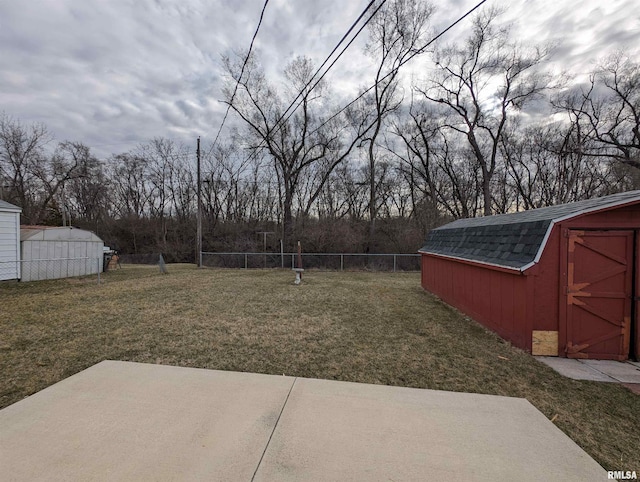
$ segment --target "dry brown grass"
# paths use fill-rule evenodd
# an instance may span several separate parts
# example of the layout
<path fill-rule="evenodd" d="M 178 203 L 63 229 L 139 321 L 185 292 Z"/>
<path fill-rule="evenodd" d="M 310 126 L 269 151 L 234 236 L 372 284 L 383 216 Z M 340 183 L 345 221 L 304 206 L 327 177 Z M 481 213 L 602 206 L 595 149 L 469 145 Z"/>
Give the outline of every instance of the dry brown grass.
<path fill-rule="evenodd" d="M 98 362 L 107 359 L 276 374 L 524 397 L 550 418 L 557 414 L 555 423 L 608 470 L 640 470 L 640 398 L 619 385 L 568 380 L 421 290 L 418 274 L 348 273 L 306 273 L 302 287 L 293 285 L 293 273 L 285 271 L 198 270 L 188 265 L 169 265 L 169 275 L 159 275 L 157 268 L 129 267 L 106 274 L 100 287 L 94 279 L 0 284 L 0 408 L 10 404 Z"/>

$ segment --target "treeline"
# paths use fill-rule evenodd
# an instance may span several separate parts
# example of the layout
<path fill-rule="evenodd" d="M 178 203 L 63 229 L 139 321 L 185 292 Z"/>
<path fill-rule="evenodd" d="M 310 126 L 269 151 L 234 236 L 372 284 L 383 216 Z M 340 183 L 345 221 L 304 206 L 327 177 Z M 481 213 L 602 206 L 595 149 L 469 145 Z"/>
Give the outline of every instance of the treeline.
<path fill-rule="evenodd" d="M 344 110 L 328 82 L 312 77 L 315 69 L 309 58 L 297 57 L 283 70 L 284 83 L 268 79 L 256 55 L 251 55 L 240 77 L 244 54 L 225 57 L 227 103 L 242 121 L 225 140 L 215 145 L 202 143 L 202 173 L 203 247 L 205 251 L 262 251 L 265 231 L 268 250 L 278 250 L 282 240 L 287 251 L 300 239 L 306 251 L 331 252 L 416 252 L 428 230 L 456 218 L 523 210 L 640 188 L 640 64 L 627 53 L 618 52 L 603 60 L 585 80 L 562 78 L 544 70 L 549 51 L 537 46 L 523 46 L 510 37 L 508 29 L 498 25 L 499 11 L 488 9 L 476 16 L 467 38 L 452 44 L 440 45 L 422 56 L 433 60 L 422 79 L 414 78 L 410 86 L 402 82 L 400 67 L 427 42 L 433 7 L 425 2 L 389 0 L 370 25 L 367 53 L 377 66 L 372 88 Z M 61 142 L 51 151 L 51 137 L 43 125 L 26 125 L 4 114 L 0 118 L 0 198 L 22 207 L 24 224 L 70 224 L 95 231 L 108 244 L 126 253 L 163 252 L 170 261 L 193 261 L 195 253 L 197 197 L 195 148 L 158 137 L 130 151 L 98 160 L 82 142 Z M 286 109 L 295 98 L 299 106 L 294 112 Z"/>

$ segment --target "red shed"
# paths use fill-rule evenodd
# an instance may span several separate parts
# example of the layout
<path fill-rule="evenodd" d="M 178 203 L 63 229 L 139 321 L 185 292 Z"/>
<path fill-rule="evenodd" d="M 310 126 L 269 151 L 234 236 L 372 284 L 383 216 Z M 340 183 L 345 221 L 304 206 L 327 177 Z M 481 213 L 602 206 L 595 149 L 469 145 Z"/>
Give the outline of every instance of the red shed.
<path fill-rule="evenodd" d="M 515 213 L 458 220 L 431 231 L 422 249 L 422 286 L 519 347 L 534 354 L 585 358 L 622 360 L 640 356 L 640 332 L 638 306 L 640 295 L 640 190 L 588 200 Z"/>

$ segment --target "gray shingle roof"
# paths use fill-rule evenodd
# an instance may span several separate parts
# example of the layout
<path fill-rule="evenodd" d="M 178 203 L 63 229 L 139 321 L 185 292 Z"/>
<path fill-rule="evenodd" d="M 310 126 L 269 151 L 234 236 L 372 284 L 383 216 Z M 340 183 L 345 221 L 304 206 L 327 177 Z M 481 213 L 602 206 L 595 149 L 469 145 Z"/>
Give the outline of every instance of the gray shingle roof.
<path fill-rule="evenodd" d="M 593 199 L 547 207 L 521 212 L 475 218 L 461 219 L 433 230 L 429 234 L 420 252 L 436 254 L 485 263 L 522 270 L 538 259 L 543 249 L 550 226 L 556 222 L 590 212 L 636 202 L 640 202 L 640 191 L 631 191 Z"/>
<path fill-rule="evenodd" d="M 17 211 L 21 211 L 21 208 L 20 208 L 5 201 L 1 200 L 0 201 L 0 209 L 5 210 Z"/>

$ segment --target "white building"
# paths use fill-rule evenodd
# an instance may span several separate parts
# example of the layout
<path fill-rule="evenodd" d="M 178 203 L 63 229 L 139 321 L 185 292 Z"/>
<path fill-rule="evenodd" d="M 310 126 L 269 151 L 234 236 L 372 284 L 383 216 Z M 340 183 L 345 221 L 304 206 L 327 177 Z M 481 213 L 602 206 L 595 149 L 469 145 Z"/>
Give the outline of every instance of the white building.
<path fill-rule="evenodd" d="M 21 281 L 30 281 L 61 278 L 96 274 L 103 269 L 103 241 L 92 232 L 70 227 L 32 226 L 21 226 L 20 232 L 22 268 Z"/>
<path fill-rule="evenodd" d="M 20 269 L 20 218 L 21 208 L 0 200 L 0 281 L 5 280 L 20 279 L 21 274 Z"/>

